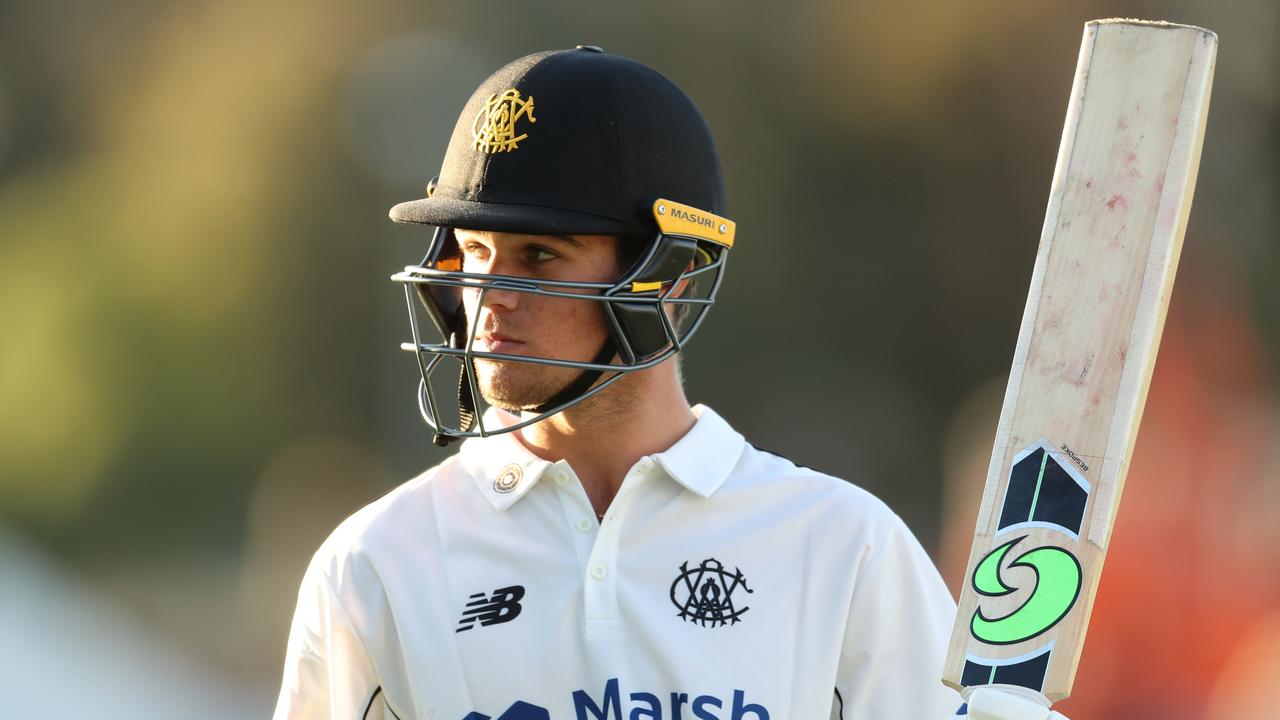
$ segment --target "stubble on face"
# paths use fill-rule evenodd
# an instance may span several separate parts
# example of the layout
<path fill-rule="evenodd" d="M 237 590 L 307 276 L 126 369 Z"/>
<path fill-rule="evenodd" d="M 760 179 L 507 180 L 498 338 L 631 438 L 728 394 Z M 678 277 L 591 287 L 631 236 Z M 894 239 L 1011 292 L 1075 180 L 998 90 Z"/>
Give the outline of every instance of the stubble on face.
<path fill-rule="evenodd" d="M 504 410 L 516 413 L 537 408 L 549 401 L 576 379 L 581 370 L 519 362 L 509 362 L 477 358 L 475 362 L 476 380 L 480 393 L 489 404 Z"/>
<path fill-rule="evenodd" d="M 578 377 L 581 371 L 570 369 L 477 359 L 477 383 L 488 404 L 518 415 L 525 411 L 533 411 L 553 398 Z M 639 404 L 641 396 L 638 386 L 641 373 L 630 373 L 565 411 L 564 417 L 572 416 L 575 424 L 594 427 L 611 426 L 616 418 L 628 416 L 630 411 Z M 561 378 L 544 376 L 520 375 L 522 370 L 563 370 Z M 485 364 L 492 373 L 486 381 L 486 368 L 480 365 Z M 606 372 L 597 383 L 611 377 Z"/>

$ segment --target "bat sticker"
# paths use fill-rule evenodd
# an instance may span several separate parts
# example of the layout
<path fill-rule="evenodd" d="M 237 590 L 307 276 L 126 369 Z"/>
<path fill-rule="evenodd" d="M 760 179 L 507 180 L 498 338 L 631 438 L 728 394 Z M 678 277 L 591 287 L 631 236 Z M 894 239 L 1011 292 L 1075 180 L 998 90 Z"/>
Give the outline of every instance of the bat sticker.
<path fill-rule="evenodd" d="M 1079 561 L 1069 552 L 1054 545 L 1030 550 L 1009 563 L 1009 567 L 1029 567 L 1036 573 L 1036 583 L 1026 601 L 1014 611 L 1003 617 L 992 619 L 985 616 L 980 604 L 970 623 L 972 635 L 983 642 L 994 645 L 1007 645 L 1026 641 L 1044 633 L 1066 616 L 1079 597 L 1082 581 L 1082 571 Z M 972 579 L 973 588 L 983 596 L 996 597 L 1008 595 L 1017 589 L 1007 585 L 1000 576 L 1000 569 L 1008 552 L 1027 536 L 1022 536 L 1007 542 L 988 553 L 976 567 Z"/>
<path fill-rule="evenodd" d="M 1053 642 L 1045 647 L 1015 658 L 996 660 L 967 655 L 962 672 L 962 683 L 967 687 L 996 683 L 1024 687 L 1038 691 L 1042 690 L 1045 676 L 1053 647 Z"/>
<path fill-rule="evenodd" d="M 1025 449 L 1014 458 L 1003 504 L 997 534 L 1018 528 L 1035 527 L 1046 527 L 1062 531 L 1078 541 L 1091 486 L 1072 465 L 1061 461 L 1062 457 L 1047 440 L 1043 440 Z"/>

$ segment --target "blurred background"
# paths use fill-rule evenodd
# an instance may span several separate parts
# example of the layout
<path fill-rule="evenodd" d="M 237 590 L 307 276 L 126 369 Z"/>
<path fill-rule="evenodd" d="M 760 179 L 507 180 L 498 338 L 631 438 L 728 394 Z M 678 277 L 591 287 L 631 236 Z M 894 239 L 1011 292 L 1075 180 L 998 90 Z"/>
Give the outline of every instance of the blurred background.
<path fill-rule="evenodd" d="M 151 0 L 9 2 L 0 5 L 0 718 L 254 718 L 271 714 L 297 585 L 312 551 L 344 516 L 441 459 L 415 410 L 416 364 L 397 347 L 408 336 L 401 291 L 387 276 L 421 257 L 429 236 L 386 220 L 391 204 L 419 196 L 438 167 L 457 113 L 477 83 L 507 60 L 541 49 L 592 43 L 659 68 L 697 100 L 717 137 L 740 241 L 721 298 L 685 360 L 690 399 L 712 405 L 757 444 L 869 488 L 907 519 L 958 591 L 1047 198 L 1084 20 L 1127 15 L 1201 24 L 1222 39 L 1196 201 L 1143 426 L 1074 696 L 1062 708 L 1075 718 L 1271 718 L 1280 663 L 1280 283 L 1280 67 L 1276 0 L 1031 3 L 1014 0 L 810 0 L 799 2 L 542 2 Z"/>

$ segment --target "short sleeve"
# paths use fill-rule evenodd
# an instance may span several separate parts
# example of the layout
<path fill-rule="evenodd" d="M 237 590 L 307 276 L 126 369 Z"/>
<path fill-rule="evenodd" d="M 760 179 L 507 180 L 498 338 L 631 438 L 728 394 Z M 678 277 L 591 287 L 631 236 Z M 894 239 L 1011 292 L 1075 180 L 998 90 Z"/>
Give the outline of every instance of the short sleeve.
<path fill-rule="evenodd" d="M 273 720 L 348 720 L 382 716 L 368 713 L 381 691 L 374 665 L 320 565 L 314 561 L 303 578 L 287 646 L 282 686 Z"/>
<path fill-rule="evenodd" d="M 952 716 L 962 701 L 958 694 L 941 683 L 943 661 L 957 608 L 930 558 L 901 520 L 895 516 L 881 542 L 865 550 L 853 591 L 840 660 L 831 716 L 832 720 L 900 720 L 904 718 L 940 718 Z"/>

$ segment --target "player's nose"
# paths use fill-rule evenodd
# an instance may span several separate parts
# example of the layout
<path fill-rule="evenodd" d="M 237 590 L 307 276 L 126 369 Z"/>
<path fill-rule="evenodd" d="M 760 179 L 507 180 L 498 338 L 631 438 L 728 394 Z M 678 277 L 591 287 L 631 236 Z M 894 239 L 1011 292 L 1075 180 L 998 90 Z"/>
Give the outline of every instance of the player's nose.
<path fill-rule="evenodd" d="M 473 305 L 491 309 L 514 310 L 519 306 L 521 293 L 518 288 L 522 284 L 516 279 L 508 280 L 496 276 L 479 287 L 467 288 L 468 298 Z M 484 275 L 513 277 L 517 275 L 517 269 L 503 259 L 504 254 L 495 252 L 487 259 L 475 263 L 466 271 Z"/>
<path fill-rule="evenodd" d="M 492 310 L 511 311 L 517 309 L 519 305 L 521 292 L 513 289 L 504 289 L 502 281 L 497 281 L 482 292 L 483 296 L 480 307 Z"/>

